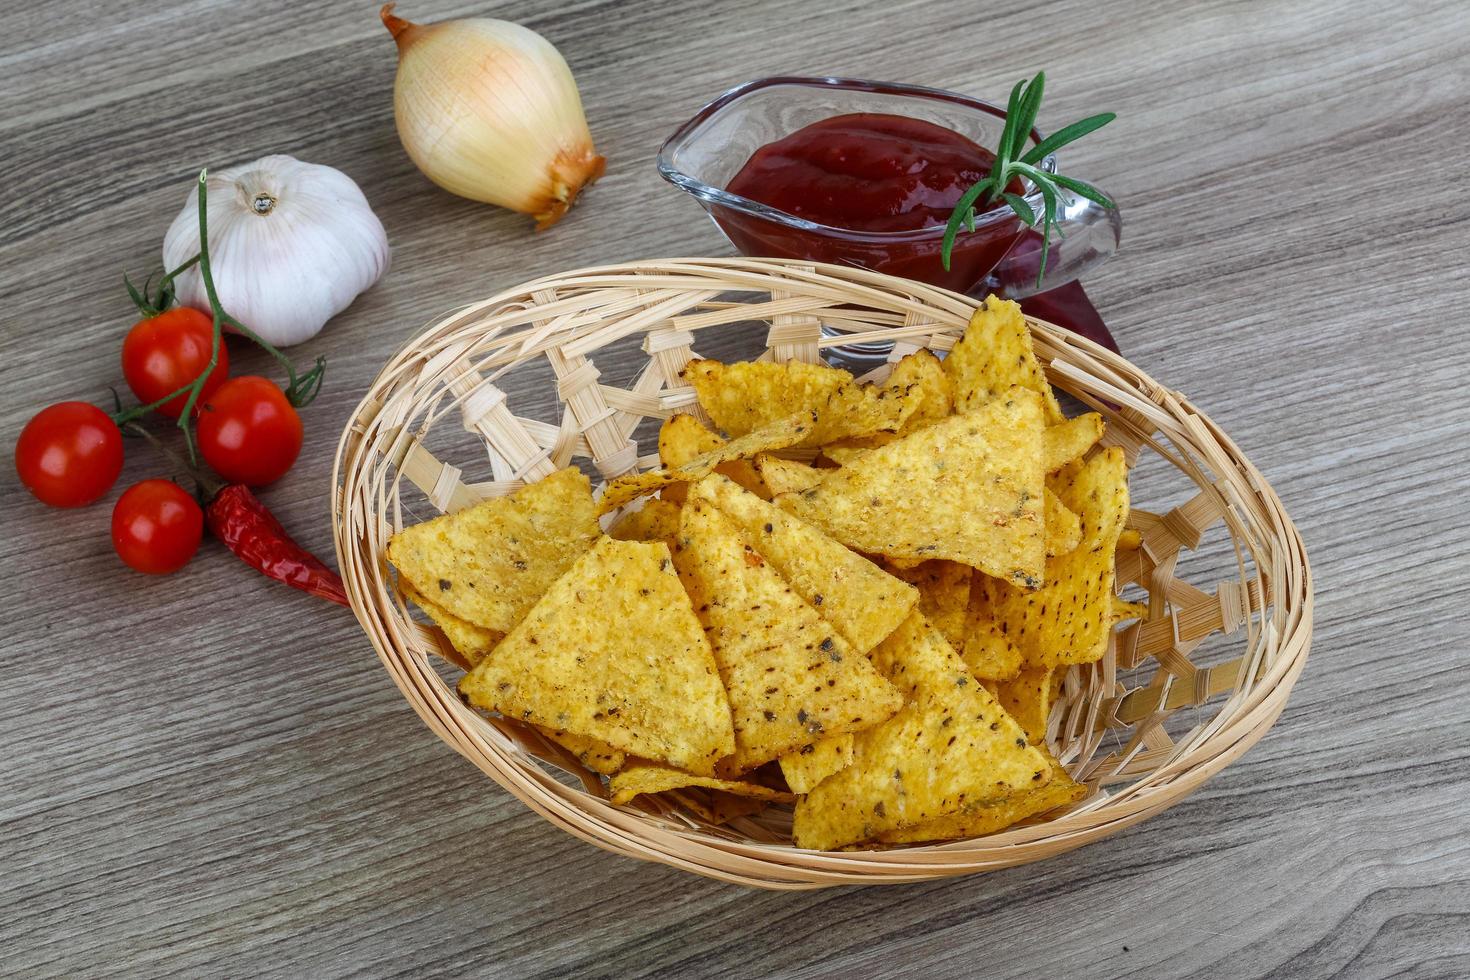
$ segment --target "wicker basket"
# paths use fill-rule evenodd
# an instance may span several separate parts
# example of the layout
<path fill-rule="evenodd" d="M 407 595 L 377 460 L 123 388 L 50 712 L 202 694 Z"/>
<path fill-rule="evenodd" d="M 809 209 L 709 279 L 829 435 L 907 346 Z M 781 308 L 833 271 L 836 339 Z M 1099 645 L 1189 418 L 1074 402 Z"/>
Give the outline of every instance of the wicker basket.
<path fill-rule="evenodd" d="M 656 422 L 676 411 L 699 412 L 692 392 L 677 377 L 686 360 L 701 356 L 818 360 L 823 349 L 849 342 L 894 340 L 893 360 L 919 346 L 949 350 L 977 303 L 954 293 L 865 271 L 774 260 L 686 259 L 587 269 L 530 282 L 448 316 L 412 340 L 378 375 L 341 437 L 334 473 L 334 532 L 340 565 L 356 615 L 392 677 L 419 715 L 440 737 L 554 825 L 608 850 L 735 882 L 780 889 L 915 881 L 1011 866 L 1057 854 L 1116 832 L 1171 806 L 1247 750 L 1276 720 L 1308 655 L 1313 586 L 1302 542 L 1272 489 L 1228 437 L 1186 401 L 1121 358 L 1075 335 L 1032 320 L 1036 350 L 1054 384 L 1108 419 L 1105 443 L 1122 447 L 1134 465 L 1134 504 L 1130 525 L 1141 533 L 1141 548 L 1119 554 L 1119 582 L 1149 606 L 1146 618 L 1118 629 L 1103 661 L 1072 669 L 1050 717 L 1049 741 L 1066 768 L 1092 792 L 1064 814 L 961 842 L 835 853 L 809 852 L 790 845 L 790 812 L 781 808 L 714 827 L 667 793 L 614 808 L 596 776 L 534 732 L 467 707 L 454 692 L 453 649 L 437 629 L 418 620 L 397 590 L 383 550 L 399 527 L 508 491 L 575 461 L 601 479 L 655 465 Z M 614 385 L 593 361 L 629 374 L 628 384 Z M 517 371 L 518 403 L 508 401 L 501 384 Z"/>

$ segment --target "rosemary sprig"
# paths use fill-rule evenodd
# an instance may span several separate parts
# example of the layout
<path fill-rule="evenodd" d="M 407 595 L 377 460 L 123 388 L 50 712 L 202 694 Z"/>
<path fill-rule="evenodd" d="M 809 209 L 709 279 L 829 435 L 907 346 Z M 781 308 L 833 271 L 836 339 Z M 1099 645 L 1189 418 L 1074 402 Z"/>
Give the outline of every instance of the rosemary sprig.
<path fill-rule="evenodd" d="M 1028 227 L 1042 227 L 1042 246 L 1037 284 L 1042 283 L 1052 230 L 1058 223 L 1059 187 L 1106 207 L 1114 207 L 1113 203 L 1097 188 L 1080 180 L 1043 171 L 1038 165 L 1058 149 L 1102 127 L 1116 118 L 1114 113 L 1097 114 L 1064 127 L 1023 153 L 1026 141 L 1033 130 L 1044 90 L 1045 72 L 1039 72 L 1029 82 L 1022 80 L 1012 89 L 1008 101 L 1005 125 L 995 149 L 995 162 L 988 176 L 967 190 L 956 204 L 945 229 L 941 254 L 944 269 L 949 270 L 955 240 L 961 229 L 973 231 L 977 207 L 1004 201 Z M 1028 181 L 1042 198 L 1043 212 L 1039 216 L 1023 196 L 1007 191 L 1008 184 L 1019 177 Z"/>

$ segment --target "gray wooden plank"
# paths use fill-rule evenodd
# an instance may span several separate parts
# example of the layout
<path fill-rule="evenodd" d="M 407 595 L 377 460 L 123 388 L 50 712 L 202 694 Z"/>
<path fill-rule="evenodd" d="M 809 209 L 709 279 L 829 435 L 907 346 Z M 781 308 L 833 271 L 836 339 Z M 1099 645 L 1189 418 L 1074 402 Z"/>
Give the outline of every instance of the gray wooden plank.
<path fill-rule="evenodd" d="M 1044 123 L 1112 107 L 1121 119 L 1068 154 L 1073 168 L 1118 195 L 1128 215 L 1124 251 L 1088 285 L 1130 356 L 1216 417 L 1276 485 L 1305 534 L 1319 585 L 1315 653 L 1276 731 L 1203 790 L 1148 824 L 1048 863 L 945 883 L 788 895 L 760 894 L 605 855 L 546 826 L 441 745 L 401 702 L 349 616 L 253 576 L 213 544 L 181 575 L 155 582 L 121 569 L 106 542 L 107 507 L 48 513 L 0 474 L 0 546 L 9 612 L 0 663 L 0 939 L 5 972 L 28 975 L 878 975 L 1463 976 L 1470 971 L 1470 879 L 1463 623 L 1470 571 L 1463 458 L 1470 417 L 1460 385 L 1470 370 L 1464 329 L 1466 200 L 1470 31 L 1461 5 L 1255 1 L 1196 5 L 1052 3 L 1019 8 L 963 3 L 506 3 L 493 11 L 547 33 L 574 64 L 608 175 L 558 229 L 533 236 L 522 218 L 447 197 L 416 174 L 398 147 L 391 123 L 392 48 L 368 4 L 167 0 L 141 12 L 59 0 L 9 13 L 0 61 L 0 373 L 0 430 L 12 436 L 38 406 L 70 396 L 104 401 L 128 318 L 117 275 L 149 266 L 196 169 L 283 150 L 340 167 L 357 179 L 389 228 L 396 255 L 392 273 L 299 354 L 331 358 L 326 392 L 308 412 L 303 462 L 267 500 L 308 547 L 330 551 L 325 489 L 335 436 L 379 364 L 436 313 L 545 272 L 606 261 L 727 251 L 711 225 L 651 170 L 657 143 L 699 104 L 731 83 L 774 72 L 830 72 L 916 81 L 997 96 L 1018 76 L 1044 66 L 1051 81 Z M 422 0 L 400 11 L 423 21 L 484 8 L 473 3 Z M 159 474 L 158 464 L 133 451 L 123 481 Z M 269 367 L 242 350 L 243 370 Z"/>

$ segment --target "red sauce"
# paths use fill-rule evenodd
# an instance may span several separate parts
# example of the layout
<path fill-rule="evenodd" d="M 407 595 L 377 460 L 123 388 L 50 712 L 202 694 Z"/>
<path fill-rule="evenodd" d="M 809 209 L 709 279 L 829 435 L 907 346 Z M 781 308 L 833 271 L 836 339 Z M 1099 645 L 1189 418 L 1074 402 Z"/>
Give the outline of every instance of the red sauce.
<path fill-rule="evenodd" d="M 912 278 L 963 291 L 977 284 L 1016 242 L 1022 230 L 1019 220 L 999 220 L 957 238 L 951 269 L 946 273 L 940 260 L 940 232 L 963 193 L 989 173 L 995 155 L 960 133 L 930 122 L 888 114 L 860 113 L 822 119 L 757 150 L 728 184 L 729 192 L 839 231 L 828 233 L 813 232 L 719 207 L 713 215 L 742 253 L 842 263 Z M 932 228 L 934 234 L 913 236 L 907 241 L 890 241 L 883 236 Z"/>

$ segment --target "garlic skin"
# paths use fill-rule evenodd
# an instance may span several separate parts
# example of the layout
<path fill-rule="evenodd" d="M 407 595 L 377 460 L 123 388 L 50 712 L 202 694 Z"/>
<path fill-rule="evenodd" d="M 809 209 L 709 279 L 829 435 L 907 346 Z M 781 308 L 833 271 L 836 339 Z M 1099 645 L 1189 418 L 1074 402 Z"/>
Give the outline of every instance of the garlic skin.
<path fill-rule="evenodd" d="M 602 176 L 606 160 L 595 152 L 576 85 L 566 61 L 552 44 L 535 32 L 507 21 L 485 18 L 460 19 L 429 25 L 416 25 L 393 15 L 394 3 L 384 5 L 379 16 L 394 38 L 400 55 L 394 93 L 395 118 L 401 142 L 416 166 L 434 183 L 456 195 L 533 215 L 539 231 L 555 223 L 568 211 L 583 186 Z"/>
<path fill-rule="evenodd" d="M 243 165 L 210 172 L 206 180 L 211 271 L 222 308 L 269 343 L 280 348 L 298 344 L 318 334 L 324 324 L 379 279 L 388 267 L 390 254 L 385 230 L 356 184 L 342 172 L 327 166 L 306 163 L 287 155 L 271 155 Z M 175 269 L 199 252 L 198 191 L 190 189 L 185 206 L 167 231 L 163 245 L 164 266 Z M 175 280 L 179 303 L 207 311 L 209 305 L 197 265 Z"/>

